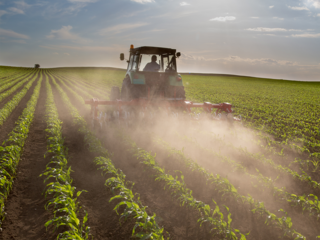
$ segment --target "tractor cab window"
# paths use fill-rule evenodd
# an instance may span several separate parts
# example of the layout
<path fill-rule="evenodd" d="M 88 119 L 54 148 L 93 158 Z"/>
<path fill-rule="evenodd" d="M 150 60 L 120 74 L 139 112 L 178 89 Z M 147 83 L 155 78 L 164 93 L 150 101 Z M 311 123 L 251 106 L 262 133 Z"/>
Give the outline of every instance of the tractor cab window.
<path fill-rule="evenodd" d="M 159 72 L 164 71 L 161 69 L 163 69 L 161 61 L 161 55 L 151 54 L 141 54 L 139 59 L 138 66 L 138 70 L 140 71 Z"/>
<path fill-rule="evenodd" d="M 163 57 L 163 68 L 165 72 L 176 72 L 176 63 L 175 58 L 173 54 L 169 55 L 170 54 L 165 54 L 161 57 Z"/>
<path fill-rule="evenodd" d="M 131 55 L 130 58 L 128 68 L 128 70 L 131 70 L 135 68 L 134 65 L 134 55 Z"/>

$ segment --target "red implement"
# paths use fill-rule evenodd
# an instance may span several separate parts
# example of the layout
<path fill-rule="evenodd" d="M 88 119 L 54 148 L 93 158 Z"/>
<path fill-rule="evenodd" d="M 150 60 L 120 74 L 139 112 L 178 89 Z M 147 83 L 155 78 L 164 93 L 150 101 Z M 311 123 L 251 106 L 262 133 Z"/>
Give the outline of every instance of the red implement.
<path fill-rule="evenodd" d="M 232 104 L 228 103 L 213 104 L 209 102 L 199 103 L 194 103 L 190 101 L 186 101 L 183 99 L 169 98 L 163 99 L 150 100 L 143 98 L 134 99 L 129 101 L 117 100 L 113 101 L 99 100 L 94 98 L 84 102 L 91 105 L 91 113 L 94 119 L 98 119 L 98 105 L 104 105 L 113 106 L 118 113 L 120 119 L 125 116 L 123 107 L 136 107 L 140 108 L 143 113 L 148 112 L 148 109 L 160 108 L 165 109 L 169 112 L 178 109 L 186 111 L 188 113 L 192 113 L 192 108 L 201 108 L 207 113 L 212 113 L 212 109 L 216 109 L 215 113 L 214 120 L 228 120 L 241 121 L 241 118 L 233 117 L 232 110 Z M 225 117 L 221 117 L 223 113 Z"/>

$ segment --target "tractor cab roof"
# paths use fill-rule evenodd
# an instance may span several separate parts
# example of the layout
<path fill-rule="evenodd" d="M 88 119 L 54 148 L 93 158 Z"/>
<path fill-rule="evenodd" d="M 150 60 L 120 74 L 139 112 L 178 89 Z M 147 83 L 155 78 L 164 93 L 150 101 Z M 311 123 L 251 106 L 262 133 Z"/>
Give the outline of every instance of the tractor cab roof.
<path fill-rule="evenodd" d="M 145 46 L 141 46 L 143 47 L 134 48 L 130 49 L 130 53 L 135 54 L 154 54 L 161 55 L 166 53 L 169 54 L 174 54 L 176 53 L 176 49 L 166 48 L 159 47 Z"/>

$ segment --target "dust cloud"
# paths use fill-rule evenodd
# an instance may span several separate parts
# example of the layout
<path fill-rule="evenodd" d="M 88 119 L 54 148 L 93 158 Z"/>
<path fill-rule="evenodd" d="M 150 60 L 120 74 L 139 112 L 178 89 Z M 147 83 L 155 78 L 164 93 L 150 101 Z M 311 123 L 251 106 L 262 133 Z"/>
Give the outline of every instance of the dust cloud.
<path fill-rule="evenodd" d="M 133 122 L 128 127 L 124 122 L 120 126 L 125 134 L 137 143 L 138 147 L 157 154 L 156 161 L 167 170 L 167 158 L 169 151 L 162 145 L 158 143 L 159 139 L 166 142 L 170 147 L 178 150 L 182 150 L 185 155 L 195 161 L 208 172 L 214 174 L 218 174 L 222 177 L 226 178 L 233 184 L 240 194 L 246 196 L 249 194 L 255 199 L 265 202 L 269 210 L 277 211 L 278 208 L 269 188 L 261 188 L 256 179 L 249 176 L 255 176 L 260 173 L 272 179 L 276 179 L 278 175 L 272 168 L 251 157 L 250 154 L 256 154 L 264 150 L 257 144 L 259 139 L 253 131 L 236 122 L 232 124 L 222 121 L 187 119 L 183 117 L 179 118 L 169 116 L 164 113 L 160 113 L 149 119 L 140 119 Z M 115 140 L 117 138 L 114 130 L 120 125 L 110 122 L 109 130 L 105 133 Z M 281 182 L 290 185 L 290 179 L 282 178 Z M 245 170 L 239 170 L 239 166 L 243 166 Z"/>

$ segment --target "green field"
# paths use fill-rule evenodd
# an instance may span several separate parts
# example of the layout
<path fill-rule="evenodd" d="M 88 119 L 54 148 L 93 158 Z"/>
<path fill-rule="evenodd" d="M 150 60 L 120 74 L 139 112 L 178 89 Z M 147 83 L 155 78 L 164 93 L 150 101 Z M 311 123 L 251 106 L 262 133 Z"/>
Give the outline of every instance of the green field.
<path fill-rule="evenodd" d="M 218 121 L 195 121 L 160 115 L 151 121 L 143 117 L 132 125 L 115 117 L 110 119 L 99 117 L 98 124 L 93 128 L 89 105 L 84 104 L 84 99 L 97 98 L 108 101 L 112 85 L 121 87 L 126 70 L 106 68 L 64 68 L 42 69 L 0 67 L 0 193 L 0 239 L 92 239 L 151 239 L 253 239 L 311 239 L 320 238 L 320 111 L 320 83 L 301 82 L 234 76 L 211 76 L 182 74 L 187 99 L 195 102 L 232 103 L 235 116 L 242 115 L 242 122 L 227 123 Z M 102 117 L 106 108 L 99 107 Z M 17 231 L 16 225 L 27 231 Z"/>

